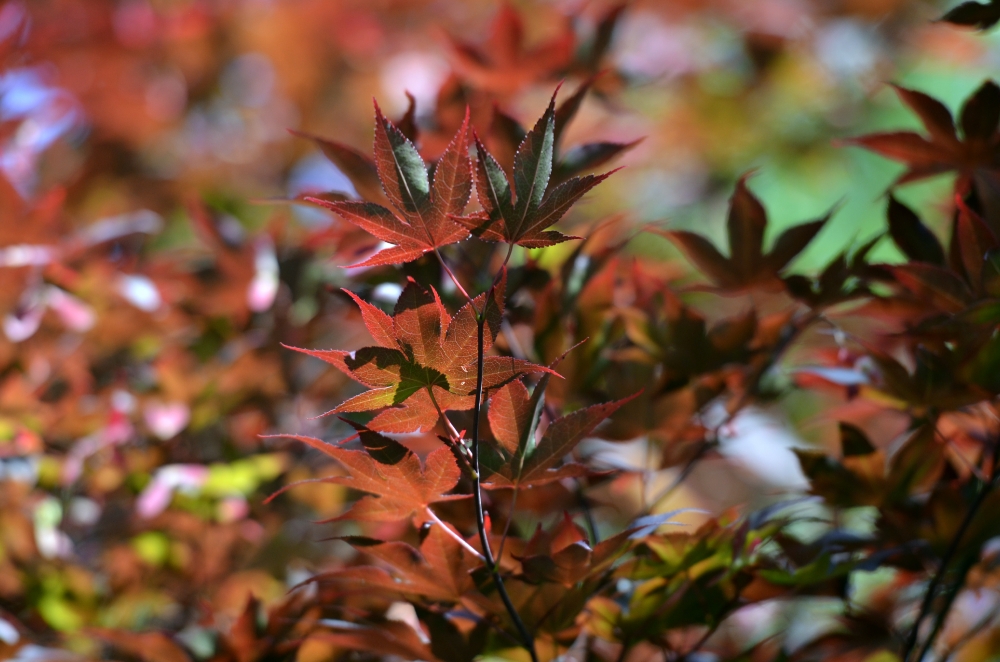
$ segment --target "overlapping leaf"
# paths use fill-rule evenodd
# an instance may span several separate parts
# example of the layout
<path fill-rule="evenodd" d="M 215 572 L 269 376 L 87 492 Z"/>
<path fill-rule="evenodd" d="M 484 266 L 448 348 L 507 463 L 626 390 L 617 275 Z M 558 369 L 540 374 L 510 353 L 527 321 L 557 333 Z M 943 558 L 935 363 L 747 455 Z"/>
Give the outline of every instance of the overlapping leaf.
<path fill-rule="evenodd" d="M 321 482 L 343 485 L 369 494 L 355 502 L 349 510 L 329 521 L 349 519 L 357 521 L 390 522 L 412 518 L 417 524 L 427 520 L 426 509 L 430 504 L 464 498 L 460 495 L 448 495 L 460 479 L 460 470 L 450 449 L 443 447 L 431 452 L 423 465 L 415 454 L 394 440 L 379 434 L 364 426 L 354 424 L 364 450 L 353 450 L 330 444 L 316 438 L 298 435 L 277 435 L 281 437 L 298 440 L 334 459 L 348 471 L 349 476 L 332 476 L 301 482 Z M 291 484 L 271 497 L 299 484 Z"/>
<path fill-rule="evenodd" d="M 580 442 L 594 431 L 598 425 L 634 396 L 581 409 L 551 422 L 539 440 L 535 439 L 548 375 L 544 375 L 531 395 L 522 382 L 515 380 L 499 389 L 492 399 L 488 417 L 492 431 L 498 443 L 491 453 L 484 455 L 483 464 L 488 473 L 484 480 L 484 486 L 494 488 L 513 488 L 539 486 L 562 478 L 585 475 L 588 471 L 584 466 L 572 463 L 556 467 Z"/>
<path fill-rule="evenodd" d="M 554 187 L 577 175 L 585 174 L 606 163 L 638 144 L 640 140 L 624 143 L 606 141 L 587 143 L 562 150 L 562 140 L 567 128 L 579 110 L 585 97 L 597 79 L 596 75 L 588 79 L 568 98 L 555 109 L 554 119 L 553 164 L 549 185 Z M 514 156 L 528 132 L 516 120 L 495 107 L 487 145 L 502 168 L 509 172 L 514 167 Z"/>
<path fill-rule="evenodd" d="M 484 45 L 472 44 L 454 37 L 450 39 L 456 70 L 462 77 L 472 82 L 478 88 L 504 93 L 512 92 L 527 84 L 550 77 L 554 73 L 563 69 L 572 61 L 577 38 L 568 20 L 551 39 L 532 47 L 525 46 L 523 19 L 510 4 L 505 2 L 494 19 L 490 35 Z"/>
<path fill-rule="evenodd" d="M 794 226 L 779 236 L 768 253 L 763 250 L 764 235 L 768 221 L 764 207 L 746 186 L 747 174 L 739 179 L 730 204 L 727 226 L 730 254 L 727 258 L 709 241 L 697 233 L 686 231 L 655 231 L 669 238 L 706 275 L 722 288 L 739 288 L 775 280 L 780 272 L 799 254 L 803 251 L 829 220 L 830 214 L 818 220 Z"/>
<path fill-rule="evenodd" d="M 848 141 L 906 165 L 908 170 L 896 181 L 897 185 L 956 170 L 964 180 L 980 170 L 996 168 L 1000 141 L 998 126 L 1000 122 L 1000 88 L 992 81 L 987 81 L 964 103 L 957 126 L 949 110 L 939 101 L 921 92 L 900 87 L 895 87 L 900 98 L 920 119 L 926 129 L 927 135 L 911 131 L 876 133 L 854 138 Z"/>
<path fill-rule="evenodd" d="M 483 211 L 468 216 L 454 218 L 477 236 L 489 241 L 499 241 L 531 248 L 549 246 L 574 238 L 548 228 L 558 222 L 573 204 L 613 172 L 572 178 L 556 186 L 551 187 L 556 139 L 556 126 L 555 95 L 553 95 L 547 110 L 520 144 L 513 159 L 513 185 L 502 167 L 477 137 L 476 188 Z"/>
<path fill-rule="evenodd" d="M 371 429 L 386 432 L 404 433 L 433 427 L 442 411 L 472 409 L 477 378 L 478 336 L 477 309 L 484 317 L 483 352 L 490 349 L 500 328 L 506 279 L 504 275 L 494 289 L 462 307 L 453 318 L 447 313 L 436 291 L 425 289 L 411 279 L 398 299 L 393 317 L 354 296 L 365 323 L 377 344 L 354 351 L 292 349 L 322 359 L 371 389 L 342 403 L 328 413 L 361 412 L 387 408 L 368 424 Z M 499 356 L 485 356 L 483 364 L 483 389 L 494 389 L 525 373 L 549 370 L 521 359 Z"/>
<path fill-rule="evenodd" d="M 466 239 L 468 231 L 451 219 L 463 212 L 471 194 L 472 180 L 468 153 L 468 116 L 433 168 L 428 167 L 411 141 L 402 131 L 384 116 L 376 103 L 375 156 L 374 166 L 385 197 L 394 210 L 375 202 L 347 201 L 331 201 L 315 198 L 308 200 L 329 209 L 383 241 L 394 245 L 353 266 L 369 266 L 404 263 L 416 259 L 427 252 Z M 364 170 L 364 162 L 350 155 L 359 164 L 357 169 Z"/>
<path fill-rule="evenodd" d="M 971 1 L 961 3 L 947 12 L 940 20 L 946 22 L 958 25 L 974 27 L 980 30 L 986 30 L 996 25 L 1000 20 L 1000 0 L 990 0 L 986 3 Z"/>
<path fill-rule="evenodd" d="M 891 268 L 897 280 L 912 294 L 939 310 L 957 313 L 976 301 L 1000 294 L 1000 242 L 989 225 L 958 196 L 952 235 L 947 257 L 937 241 L 921 222 L 914 212 L 894 200 L 890 201 L 890 230 L 894 240 L 914 262 Z"/>
<path fill-rule="evenodd" d="M 314 580 L 354 584 L 359 584 L 369 589 L 377 587 L 391 592 L 411 596 L 417 596 L 436 601 L 459 601 L 466 592 L 474 590 L 474 584 L 469 574 L 479 561 L 454 538 L 461 536 L 456 531 L 446 532 L 439 523 L 432 523 L 421 543 L 419 550 L 406 543 L 395 541 L 383 542 L 371 539 L 347 538 L 346 542 L 351 542 L 361 551 L 384 564 L 389 570 L 374 566 L 360 566 L 318 575 Z"/>

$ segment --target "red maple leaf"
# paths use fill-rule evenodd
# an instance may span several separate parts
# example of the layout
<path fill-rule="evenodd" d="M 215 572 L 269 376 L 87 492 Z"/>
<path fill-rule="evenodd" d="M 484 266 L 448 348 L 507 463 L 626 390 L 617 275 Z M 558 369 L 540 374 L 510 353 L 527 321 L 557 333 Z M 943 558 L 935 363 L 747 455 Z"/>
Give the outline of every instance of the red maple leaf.
<path fill-rule="evenodd" d="M 359 584 L 369 590 L 374 587 L 409 596 L 420 596 L 434 601 L 457 602 L 466 594 L 476 590 L 469 573 L 479 563 L 468 548 L 459 543 L 460 534 L 453 529 L 445 531 L 441 523 L 433 523 L 421 543 L 419 550 L 404 542 L 392 541 L 386 542 L 356 537 L 344 539 L 361 551 L 388 566 L 389 570 L 374 566 L 360 566 L 318 575 L 313 580 Z"/>
<path fill-rule="evenodd" d="M 484 315 L 484 352 L 489 350 L 500 328 L 506 279 L 505 274 L 492 290 L 462 307 L 454 317 L 448 315 L 435 289 L 426 290 L 411 279 L 400 296 L 392 317 L 350 293 L 360 308 L 365 323 L 377 344 L 354 351 L 292 349 L 322 359 L 371 389 L 342 403 L 327 414 L 358 412 L 387 408 L 368 423 L 369 428 L 383 432 L 403 433 L 434 427 L 443 411 L 472 409 L 477 378 L 477 309 Z M 483 363 L 483 389 L 497 388 L 522 374 L 550 370 L 524 360 L 501 356 L 485 356 Z"/>
<path fill-rule="evenodd" d="M 451 37 L 451 43 L 456 71 L 476 88 L 503 93 L 512 92 L 530 83 L 551 77 L 555 73 L 566 68 L 572 61 L 577 40 L 569 20 L 564 21 L 559 32 L 550 39 L 534 47 L 526 47 L 524 41 L 524 24 L 522 18 L 509 3 L 504 3 L 492 23 L 490 36 L 483 45 L 473 44 Z"/>
<path fill-rule="evenodd" d="M 579 464 L 572 463 L 556 468 L 557 464 L 566 456 L 603 421 L 636 395 L 616 401 L 586 407 L 551 422 L 536 443 L 536 430 L 541 414 L 544 390 L 547 382 L 547 375 L 542 378 L 531 395 L 521 381 L 512 381 L 497 391 L 492 398 L 488 418 L 497 446 L 482 457 L 482 464 L 487 473 L 483 487 L 498 488 L 513 488 L 537 486 L 567 477 L 577 477 L 587 474 L 587 468 Z"/>
<path fill-rule="evenodd" d="M 330 444 L 312 437 L 282 434 L 275 437 L 295 439 L 304 443 L 334 459 L 348 471 L 349 476 L 331 476 L 292 483 L 271 495 L 270 500 L 287 490 L 300 484 L 317 482 L 343 485 L 369 494 L 356 501 L 348 511 L 328 521 L 349 519 L 357 521 L 397 521 L 412 518 L 417 525 L 428 520 L 427 508 L 434 503 L 466 498 L 462 495 L 448 495 L 460 479 L 460 470 L 450 448 L 442 447 L 430 453 L 423 465 L 414 453 L 397 442 L 358 424 L 353 424 L 364 449 L 354 450 Z"/>
<path fill-rule="evenodd" d="M 375 103 L 376 121 L 374 150 L 376 171 L 386 198 L 395 211 L 374 202 L 352 201 L 331 201 L 313 197 L 306 200 L 329 209 L 383 241 L 394 244 L 352 267 L 406 263 L 442 246 L 458 242 L 468 237 L 468 231 L 451 219 L 463 212 L 471 194 L 471 164 L 468 154 L 468 112 L 458 131 L 433 168 L 429 169 L 415 146 L 405 134 L 384 116 Z"/>

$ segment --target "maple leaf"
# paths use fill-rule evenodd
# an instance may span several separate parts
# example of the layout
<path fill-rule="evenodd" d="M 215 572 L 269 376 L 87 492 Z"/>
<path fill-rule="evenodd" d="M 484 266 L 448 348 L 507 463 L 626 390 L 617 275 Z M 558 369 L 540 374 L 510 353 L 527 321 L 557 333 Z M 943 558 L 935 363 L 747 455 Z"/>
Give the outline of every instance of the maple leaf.
<path fill-rule="evenodd" d="M 517 556 L 521 563 L 523 577 L 531 583 L 554 582 L 569 588 L 590 577 L 603 572 L 613 563 L 627 552 L 632 545 L 631 539 L 638 530 L 634 525 L 599 543 L 592 548 L 587 535 L 565 512 L 563 519 L 549 531 L 544 530 L 540 523 L 532 537 Z"/>
<path fill-rule="evenodd" d="M 383 432 L 405 433 L 433 427 L 443 411 L 473 408 L 477 376 L 477 309 L 484 315 L 484 352 L 490 349 L 500 328 L 506 279 L 505 273 L 496 286 L 462 307 L 454 317 L 448 315 L 435 289 L 426 290 L 411 279 L 398 299 L 392 317 L 350 293 L 360 308 L 364 322 L 377 344 L 351 353 L 339 350 L 310 350 L 289 348 L 322 359 L 371 389 L 340 404 L 327 414 L 370 411 L 389 407 L 367 424 L 371 429 Z M 524 360 L 500 356 L 485 356 L 483 363 L 483 389 L 495 389 L 524 373 L 550 371 Z"/>
<path fill-rule="evenodd" d="M 538 486 L 567 477 L 577 477 L 588 473 L 587 467 L 573 463 L 557 468 L 552 468 L 603 421 L 635 396 L 584 408 L 552 421 L 536 444 L 536 432 L 543 405 L 544 391 L 547 385 L 548 375 L 544 375 L 530 395 L 524 384 L 517 380 L 510 382 L 495 393 L 491 401 L 488 418 L 497 446 L 484 449 L 482 464 L 489 473 L 484 481 L 484 488 L 514 488 Z"/>
<path fill-rule="evenodd" d="M 306 483 L 332 483 L 346 486 L 369 494 L 356 501 L 348 511 L 325 522 L 348 519 L 359 521 L 392 522 L 412 518 L 417 525 L 427 520 L 427 507 L 434 503 L 466 498 L 462 495 L 448 495 L 460 479 L 460 470 L 450 449 L 444 446 L 431 452 L 423 465 L 414 453 L 394 440 L 379 434 L 367 427 L 348 421 L 357 431 L 363 450 L 353 450 L 330 444 L 316 438 L 300 435 L 280 434 L 273 437 L 298 440 L 334 459 L 349 472 L 349 476 L 331 476 L 291 483 L 269 497 L 268 501 L 291 488 Z"/>
<path fill-rule="evenodd" d="M 488 241 L 499 241 L 531 248 L 549 246 L 577 238 L 547 229 L 559 221 L 575 202 L 614 172 L 572 178 L 553 188 L 549 187 L 553 168 L 556 120 L 554 93 L 547 110 L 520 144 L 513 159 L 513 188 L 503 169 L 476 135 L 475 141 L 477 150 L 476 182 L 477 192 L 483 211 L 468 216 L 454 218 L 477 236 Z"/>
<path fill-rule="evenodd" d="M 556 186 L 574 176 L 586 173 L 609 161 L 638 144 L 641 138 L 627 143 L 597 142 L 575 146 L 563 152 L 562 139 L 569 124 L 577 114 L 586 95 L 600 76 L 594 75 L 584 81 L 575 92 L 554 110 L 553 168 L 548 186 Z M 516 120 L 495 107 L 487 143 L 493 155 L 504 170 L 511 171 L 514 165 L 514 155 L 528 132 Z"/>
<path fill-rule="evenodd" d="M 908 169 L 895 181 L 896 185 L 914 181 L 951 171 L 958 171 L 961 181 L 967 180 L 979 171 L 995 169 L 1000 153 L 1000 135 L 997 128 L 1000 123 L 1000 88 L 992 81 L 987 81 L 963 103 L 959 121 L 961 138 L 950 111 L 939 101 L 923 93 L 897 86 L 893 86 L 901 100 L 919 117 L 927 132 L 927 136 L 911 131 L 875 133 L 847 140 L 847 144 L 855 144 L 905 164 Z"/>
<path fill-rule="evenodd" d="M 975 2 L 964 2 L 948 11 L 940 20 L 957 25 L 974 27 L 980 30 L 987 30 L 1000 22 L 1000 0 L 990 0 L 986 4 Z"/>
<path fill-rule="evenodd" d="M 776 240 L 768 253 L 762 249 L 767 220 L 765 208 L 745 185 L 750 174 L 745 174 L 738 181 L 731 200 L 727 222 L 727 230 L 730 253 L 728 258 L 722 255 L 714 245 L 702 236 L 694 232 L 651 230 L 669 239 L 706 275 L 723 288 L 738 288 L 776 280 L 780 272 L 806 247 L 825 225 L 833 212 L 818 220 L 794 226 L 783 232 Z"/>
<path fill-rule="evenodd" d="M 374 165 L 386 199 L 395 211 L 374 202 L 352 201 L 331 201 L 313 197 L 306 200 L 327 208 L 381 240 L 394 245 L 353 266 L 357 267 L 405 263 L 416 259 L 425 253 L 467 238 L 469 232 L 451 218 L 463 212 L 471 194 L 471 163 L 467 153 L 469 117 L 468 112 L 460 128 L 433 168 L 429 169 L 411 140 L 384 115 L 376 102 L 375 155 Z"/>
<path fill-rule="evenodd" d="M 334 581 L 342 583 L 357 583 L 368 589 L 375 587 L 410 596 L 420 596 L 430 600 L 458 602 L 465 594 L 474 590 L 475 586 L 469 574 L 478 564 L 478 559 L 465 547 L 457 542 L 461 535 L 453 529 L 445 531 L 447 524 L 433 523 L 422 539 L 419 550 L 404 542 L 392 541 L 385 542 L 366 538 L 350 537 L 344 539 L 362 552 L 388 566 L 391 572 L 377 566 L 359 566 L 316 575 L 314 581 Z"/>
<path fill-rule="evenodd" d="M 564 69 L 572 60 L 576 43 L 576 36 L 568 19 L 564 21 L 559 32 L 551 39 L 529 49 L 524 43 L 524 26 L 522 18 L 510 4 L 505 1 L 493 21 L 491 33 L 485 44 L 485 48 L 451 37 L 450 41 L 456 71 L 476 88 L 505 94 L 512 92 L 530 83 L 547 78 Z"/>
<path fill-rule="evenodd" d="M 955 313 L 960 312 L 973 302 L 1000 292 L 1000 244 L 992 228 L 962 200 L 961 196 L 956 196 L 957 207 L 947 259 L 939 243 L 914 212 L 897 201 L 890 199 L 890 229 L 894 240 L 913 261 L 890 268 L 896 281 L 914 296 L 935 309 Z M 916 256 L 921 254 L 917 242 L 917 237 L 924 237 L 920 243 L 927 258 L 919 260 Z"/>
<path fill-rule="evenodd" d="M 382 205 L 388 205 L 389 201 L 385 195 L 379 177 L 378 169 L 374 160 L 353 147 L 327 138 L 301 131 L 290 129 L 291 134 L 311 141 L 350 181 L 358 195 L 364 200 Z M 412 142 L 416 143 L 418 133 L 415 121 L 415 98 L 407 92 L 409 104 L 406 114 L 395 124 L 400 132 Z M 310 202 L 307 198 L 320 199 L 329 202 L 341 201 L 348 199 L 346 195 L 329 192 L 324 194 L 302 195 L 295 198 L 293 202 Z"/>
<path fill-rule="evenodd" d="M 115 648 L 137 657 L 145 662 L 189 662 L 190 658 L 182 645 L 173 640 L 170 636 L 162 632 L 145 632 L 141 633 L 115 630 L 107 628 L 90 628 L 90 633 Z"/>

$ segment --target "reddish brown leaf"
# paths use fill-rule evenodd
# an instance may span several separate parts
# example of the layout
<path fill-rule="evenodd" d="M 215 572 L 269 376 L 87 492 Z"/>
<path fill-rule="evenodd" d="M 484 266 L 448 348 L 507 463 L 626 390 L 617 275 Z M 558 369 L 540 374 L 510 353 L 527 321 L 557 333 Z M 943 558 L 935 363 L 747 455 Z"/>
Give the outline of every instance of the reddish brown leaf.
<path fill-rule="evenodd" d="M 510 455 L 517 453 L 523 439 L 527 436 L 532 424 L 532 418 L 535 413 L 528 390 L 520 381 L 513 381 L 497 391 L 492 397 L 488 414 L 489 424 L 495 438 Z"/>
<path fill-rule="evenodd" d="M 323 153 L 350 180 L 356 191 L 364 200 L 378 204 L 386 204 L 387 200 L 381 186 L 374 161 L 358 151 L 348 146 L 308 133 L 292 130 L 292 134 L 312 141 Z M 314 199 L 320 200 L 319 204 L 330 201 L 313 195 Z"/>
<path fill-rule="evenodd" d="M 972 211 L 959 196 L 957 200 L 959 211 L 956 219 L 955 236 L 958 246 L 958 251 L 968 282 L 974 291 L 979 291 L 981 287 L 984 263 L 989 252 L 1000 247 L 996 237 L 992 231 L 979 215 Z"/>
<path fill-rule="evenodd" d="M 944 264 L 944 251 L 936 236 L 924 225 L 916 214 L 908 207 L 901 203 L 893 196 L 889 196 L 887 215 L 890 234 L 896 244 L 909 259 L 941 266 Z"/>
<path fill-rule="evenodd" d="M 714 245 L 702 236 L 692 232 L 684 231 L 665 231 L 654 229 L 652 230 L 672 241 L 698 269 L 721 286 L 726 287 L 738 286 L 739 281 L 728 259 L 722 255 Z"/>
<path fill-rule="evenodd" d="M 177 643 L 166 634 L 159 632 L 148 632 L 140 633 L 102 628 L 94 628 L 89 630 L 100 639 L 107 642 L 116 648 L 144 662 L 189 662 L 191 658 L 181 645 Z"/>
<path fill-rule="evenodd" d="M 407 660 L 427 660 L 432 662 L 439 659 L 431 651 L 429 645 L 423 642 L 415 630 L 406 623 L 388 621 L 375 626 L 364 626 L 346 621 L 328 621 L 325 624 L 326 631 L 311 636 L 318 641 L 326 641 L 344 649 L 365 651 Z"/>
<path fill-rule="evenodd" d="M 973 1 L 963 2 L 946 13 L 940 20 L 958 25 L 975 27 L 980 30 L 986 30 L 1000 22 L 1000 2 L 996 0 L 991 0 L 985 4 Z"/>
<path fill-rule="evenodd" d="M 935 305 L 938 309 L 954 313 L 963 310 L 971 299 L 971 293 L 965 283 L 951 271 L 925 263 L 910 263 L 910 264 L 894 267 L 892 271 L 898 281 L 917 297 Z"/>
<path fill-rule="evenodd" d="M 746 187 L 746 181 L 749 175 L 743 175 L 737 182 L 735 191 L 731 198 L 727 224 L 727 229 L 730 251 L 730 261 L 744 281 L 753 280 L 762 264 L 763 239 L 767 224 L 766 213 L 761 203 Z"/>
<path fill-rule="evenodd" d="M 963 128 L 963 137 L 960 142 L 955 136 L 950 115 L 942 104 L 924 94 L 903 88 L 896 88 L 900 98 L 918 114 L 928 131 L 929 138 L 913 132 L 894 132 L 871 134 L 846 141 L 861 146 L 907 165 L 907 170 L 897 181 L 897 185 L 954 170 L 961 174 L 960 183 L 977 173 L 994 168 L 1000 143 L 996 138 L 997 126 L 1000 121 L 1000 87 L 989 81 L 964 103 L 960 122 Z"/>
<path fill-rule="evenodd" d="M 308 199 L 327 208 L 382 240 L 395 245 L 353 266 L 372 266 L 412 261 L 427 252 L 465 239 L 469 232 L 451 219 L 463 211 L 471 194 L 471 164 L 468 157 L 468 112 L 457 133 L 436 164 L 432 183 L 429 170 L 413 144 L 400 129 L 384 117 L 376 103 L 375 166 L 386 197 L 396 212 L 378 204 L 351 202 L 329 202 L 315 198 Z"/>
<path fill-rule="evenodd" d="M 310 350 L 289 348 L 321 359 L 371 389 L 344 401 L 326 414 L 372 411 L 389 407 L 369 423 L 372 429 L 383 432 L 404 433 L 432 427 L 443 411 L 469 409 L 475 404 L 472 395 L 476 388 L 478 349 L 478 326 L 476 309 L 484 316 L 483 350 L 489 352 L 501 326 L 506 278 L 505 272 L 493 288 L 465 305 L 453 318 L 445 309 L 436 291 L 424 289 L 410 279 L 397 301 L 392 318 L 355 297 L 367 326 L 379 345 L 362 348 L 352 353 L 336 350 Z M 483 365 L 483 386 L 487 389 L 497 388 L 523 374 L 551 370 L 514 357 L 486 356 Z"/>
<path fill-rule="evenodd" d="M 359 521 L 396 521 L 412 518 L 417 525 L 429 519 L 426 510 L 430 504 L 464 498 L 460 495 L 448 495 L 460 479 L 460 470 L 449 448 L 442 447 L 429 454 L 423 466 L 417 456 L 394 441 L 360 425 L 355 426 L 365 448 L 374 448 L 381 457 L 399 457 L 396 462 L 389 464 L 377 461 L 370 450 L 351 450 L 332 445 L 315 438 L 297 435 L 274 435 L 280 438 L 296 439 L 324 453 L 338 462 L 348 471 L 349 476 L 330 476 L 314 481 L 342 485 L 370 494 L 356 501 L 348 511 L 328 521 L 348 519 Z"/>
<path fill-rule="evenodd" d="M 777 239 L 764 260 L 767 270 L 776 274 L 786 267 L 792 260 L 802 252 L 822 229 L 831 217 L 829 215 L 821 219 L 794 226 L 784 231 Z"/>
<path fill-rule="evenodd" d="M 916 113 L 932 138 L 947 143 L 957 143 L 954 120 L 948 108 L 939 101 L 921 92 L 893 85 L 893 87 L 902 101 Z"/>
<path fill-rule="evenodd" d="M 485 479 L 484 484 L 492 488 L 516 488 L 538 486 L 564 478 L 584 475 L 588 472 L 585 467 L 575 464 L 554 468 L 557 463 L 571 452 L 576 445 L 595 430 L 597 426 L 624 404 L 637 396 L 633 395 L 622 400 L 596 405 L 579 410 L 552 422 L 536 445 L 528 438 L 521 437 L 520 445 L 509 461 L 490 468 L 494 472 Z M 517 425 L 519 431 L 523 428 L 530 429 L 521 423 Z"/>
<path fill-rule="evenodd" d="M 963 107 L 960 120 L 965 140 L 970 141 L 986 142 L 990 141 L 995 137 L 1000 119 L 1000 89 L 994 81 L 986 81 L 966 102 Z"/>

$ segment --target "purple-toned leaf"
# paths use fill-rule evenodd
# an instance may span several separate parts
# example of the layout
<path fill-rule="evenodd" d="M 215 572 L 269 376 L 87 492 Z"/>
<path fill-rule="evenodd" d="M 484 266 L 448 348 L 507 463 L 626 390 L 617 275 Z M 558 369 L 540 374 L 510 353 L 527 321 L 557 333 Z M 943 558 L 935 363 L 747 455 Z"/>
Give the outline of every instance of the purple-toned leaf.
<path fill-rule="evenodd" d="M 945 259 L 944 251 L 938 239 L 911 209 L 890 195 L 887 210 L 887 216 L 890 235 L 895 243 L 903 252 L 906 256 L 912 260 L 943 266 Z"/>
<path fill-rule="evenodd" d="M 738 181 L 731 200 L 727 223 L 727 229 L 730 251 L 730 262 L 743 279 L 752 280 L 762 263 L 763 240 L 767 224 L 766 213 L 761 202 L 747 189 L 746 182 L 749 175 L 743 175 Z"/>
<path fill-rule="evenodd" d="M 829 215 L 821 219 L 794 226 L 784 231 L 775 242 L 766 259 L 767 267 L 776 273 L 785 268 L 797 255 L 801 253 L 822 229 L 830 218 Z"/>
<path fill-rule="evenodd" d="M 1000 120 L 1000 89 L 994 81 L 986 81 L 965 103 L 962 110 L 960 121 L 966 141 L 988 142 L 995 136 Z"/>
<path fill-rule="evenodd" d="M 921 92 L 897 86 L 893 86 L 901 100 L 912 110 L 917 114 L 926 129 L 933 139 L 945 142 L 957 142 L 954 120 L 950 111 L 940 101 Z"/>
<path fill-rule="evenodd" d="M 676 245 L 698 269 L 719 285 L 725 287 L 735 286 L 739 284 L 739 280 L 728 259 L 723 256 L 714 245 L 702 236 L 692 232 L 684 231 L 657 231 Z"/>
<path fill-rule="evenodd" d="M 974 27 L 980 30 L 987 30 L 1000 22 L 1000 2 L 992 0 L 987 4 L 976 2 L 965 2 L 948 11 L 940 20 L 958 25 Z"/>
<path fill-rule="evenodd" d="M 357 192 L 363 199 L 373 203 L 384 204 L 388 202 L 382 189 L 374 161 L 360 152 L 348 146 L 308 133 L 292 130 L 292 134 L 312 141 L 323 153 L 351 182 Z"/>

